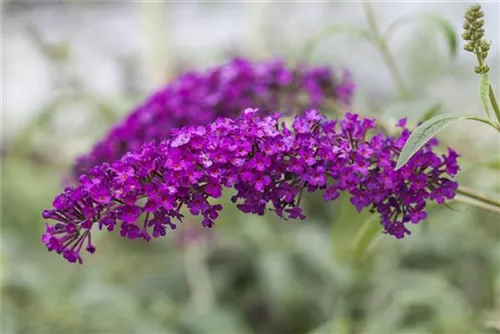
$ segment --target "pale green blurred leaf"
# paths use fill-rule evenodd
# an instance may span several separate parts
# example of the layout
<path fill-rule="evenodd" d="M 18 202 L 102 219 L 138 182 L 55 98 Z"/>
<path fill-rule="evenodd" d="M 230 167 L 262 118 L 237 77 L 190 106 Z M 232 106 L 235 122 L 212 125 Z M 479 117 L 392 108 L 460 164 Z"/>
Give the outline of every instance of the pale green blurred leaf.
<path fill-rule="evenodd" d="M 391 118 L 400 119 L 406 117 L 410 123 L 415 124 L 422 121 L 425 121 L 434 116 L 440 111 L 441 107 L 441 103 L 437 101 L 426 98 L 422 98 L 406 101 L 401 101 L 392 103 L 387 107 L 382 109 L 381 113 L 382 117 L 387 118 Z"/>
<path fill-rule="evenodd" d="M 341 196 L 336 200 L 340 213 L 338 217 L 336 217 L 332 223 L 331 236 L 331 246 L 332 258 L 340 263 L 347 262 L 351 259 L 353 241 L 363 223 L 370 215 L 366 210 L 360 213 L 355 208 L 350 202 L 350 196 L 347 194 L 341 194 Z"/>
<path fill-rule="evenodd" d="M 433 25 L 441 31 L 443 35 L 446 39 L 449 51 L 452 58 L 455 58 L 457 53 L 458 47 L 458 38 L 453 26 L 450 22 L 441 16 L 432 14 L 427 14 L 417 14 L 405 17 L 399 19 L 394 22 L 388 27 L 385 35 L 387 39 L 391 38 L 394 33 L 402 26 L 415 21 L 420 21 L 427 25 Z"/>
<path fill-rule="evenodd" d="M 383 229 L 380 223 L 380 216 L 374 214 L 366 220 L 363 224 L 354 240 L 353 245 L 354 243 L 352 258 L 354 262 L 359 262 L 362 258 L 367 250 L 377 237 L 381 237 Z"/>
<path fill-rule="evenodd" d="M 325 27 L 313 36 L 308 39 L 301 53 L 302 55 L 300 60 L 309 60 L 316 46 L 323 40 L 330 36 L 338 34 L 346 34 L 351 36 L 357 38 L 363 39 L 370 42 L 372 41 L 372 37 L 371 33 L 367 30 L 357 26 L 351 25 L 338 24 L 334 24 Z"/>

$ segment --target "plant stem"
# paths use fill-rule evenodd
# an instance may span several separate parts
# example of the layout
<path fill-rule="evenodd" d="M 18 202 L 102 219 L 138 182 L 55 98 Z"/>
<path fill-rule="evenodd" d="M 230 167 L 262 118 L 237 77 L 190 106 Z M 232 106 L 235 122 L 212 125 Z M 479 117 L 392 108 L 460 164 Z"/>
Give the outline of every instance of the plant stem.
<path fill-rule="evenodd" d="M 380 51 L 384 61 L 390 72 L 393 79 L 397 86 L 400 96 L 404 99 L 411 97 L 411 92 L 405 83 L 402 75 L 398 68 L 394 59 L 388 47 L 387 43 L 385 39 L 381 34 L 379 29 L 372 6 L 370 2 L 365 2 L 365 11 L 370 29 L 373 36 L 373 41 Z"/>
<path fill-rule="evenodd" d="M 469 205 L 483 210 L 492 212 L 500 215 L 500 208 L 486 204 L 482 202 L 477 201 L 461 195 L 457 195 L 453 200 L 454 201 Z"/>
<path fill-rule="evenodd" d="M 470 116 L 470 119 L 478 121 L 488 125 L 492 127 L 498 131 L 500 132 L 500 123 L 498 125 L 486 119 L 484 119 L 480 117 Z M 500 120 L 498 121 L 500 122 Z"/>
<path fill-rule="evenodd" d="M 484 205 L 478 205 L 469 201 L 468 204 L 499 213 L 500 213 L 500 201 L 495 200 L 482 195 L 478 194 L 472 190 L 462 186 L 460 186 L 457 190 L 456 192 L 464 197 L 474 200 Z M 486 204 L 489 208 L 489 209 L 485 207 Z"/>

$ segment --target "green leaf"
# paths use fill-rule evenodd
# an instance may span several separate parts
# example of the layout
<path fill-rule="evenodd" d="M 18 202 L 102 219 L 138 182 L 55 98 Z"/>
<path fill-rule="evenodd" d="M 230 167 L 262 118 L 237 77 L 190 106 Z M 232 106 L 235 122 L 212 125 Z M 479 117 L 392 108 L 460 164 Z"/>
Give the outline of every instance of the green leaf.
<path fill-rule="evenodd" d="M 371 34 L 368 30 L 355 26 L 351 25 L 335 24 L 336 25 L 331 25 L 324 28 L 310 38 L 307 41 L 301 54 L 301 60 L 309 60 L 317 44 L 323 39 L 332 35 L 341 33 L 351 35 L 372 42 L 372 38 Z"/>
<path fill-rule="evenodd" d="M 412 15 L 400 18 L 394 22 L 388 27 L 385 35 L 387 40 L 391 37 L 392 34 L 396 31 L 402 26 L 413 21 L 417 20 L 427 24 L 433 25 L 440 29 L 446 39 L 451 57 L 455 58 L 457 54 L 458 44 L 458 39 L 452 24 L 447 20 L 439 15 L 429 14 L 424 14 L 420 14 Z"/>
<path fill-rule="evenodd" d="M 436 103 L 426 111 L 422 117 L 421 121 L 426 121 L 434 117 L 438 114 L 442 107 L 440 103 Z"/>
<path fill-rule="evenodd" d="M 349 263 L 352 256 L 352 241 L 359 232 L 362 227 L 364 222 L 372 216 L 367 210 L 362 211 L 361 213 L 357 211 L 355 207 L 351 204 L 349 195 L 342 193 L 335 203 L 335 208 L 337 212 L 339 212 L 338 216 L 334 217 L 331 232 L 331 249 L 332 259 L 337 263 Z"/>
<path fill-rule="evenodd" d="M 491 118 L 490 114 L 489 95 L 490 81 L 489 74 L 487 73 L 483 73 L 480 78 L 480 82 L 479 93 L 481 102 L 489 120 Z"/>
<path fill-rule="evenodd" d="M 403 148 L 396 165 L 396 170 L 404 166 L 417 151 L 421 148 L 433 137 L 439 132 L 452 123 L 468 119 L 480 120 L 474 116 L 470 116 L 454 114 L 444 114 L 431 118 L 423 123 L 414 130 Z"/>
<path fill-rule="evenodd" d="M 491 104 L 492 107 L 497 119 L 497 126 L 494 126 L 496 129 L 500 131 L 500 128 L 498 127 L 499 125 L 500 127 L 500 109 L 496 100 L 496 98 L 492 87 L 490 83 L 489 88 L 489 97 Z"/>
<path fill-rule="evenodd" d="M 377 215 L 373 215 L 368 218 L 360 229 L 355 239 L 352 258 L 355 262 L 359 261 L 363 256 L 368 248 L 378 236 L 380 236 L 383 228 L 379 221 L 379 217 Z"/>

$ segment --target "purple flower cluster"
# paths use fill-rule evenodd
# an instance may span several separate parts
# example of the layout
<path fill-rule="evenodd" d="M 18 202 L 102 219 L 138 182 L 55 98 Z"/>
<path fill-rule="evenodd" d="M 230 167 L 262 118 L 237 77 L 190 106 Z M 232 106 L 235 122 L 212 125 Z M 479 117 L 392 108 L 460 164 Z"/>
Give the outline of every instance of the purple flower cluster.
<path fill-rule="evenodd" d="M 300 205 L 302 193 L 323 190 L 325 201 L 335 200 L 341 191 L 348 192 L 352 203 L 358 211 L 367 208 L 378 213 L 386 233 L 401 238 L 410 233 L 406 224 L 420 222 L 426 218 L 426 199 L 441 203 L 454 197 L 457 184 L 449 178 L 458 172 L 457 153 L 450 149 L 447 155 L 438 156 L 431 149 L 438 143 L 434 139 L 426 145 L 401 169 L 395 170 L 396 160 L 410 133 L 400 120 L 401 136 L 394 138 L 376 132 L 374 120 L 361 118 L 355 114 L 348 114 L 341 120 L 328 120 L 313 109 L 295 118 L 290 127 L 280 123 L 280 114 L 275 114 L 261 118 L 255 115 L 256 109 L 246 109 L 238 119 L 219 118 L 214 122 L 205 126 L 191 126 L 173 130 L 171 137 L 157 145 L 153 142 L 144 144 L 140 150 L 128 153 L 113 163 L 104 163 L 91 169 L 88 174 L 81 176 L 77 187 L 67 187 L 53 202 L 54 209 L 43 211 L 43 218 L 57 221 L 54 225 L 47 225 L 42 239 L 48 249 L 61 253 L 70 262 L 82 262 L 80 252 L 83 246 L 90 254 L 96 250 L 91 241 L 92 229 L 120 230 L 121 236 L 131 239 L 149 239 L 166 235 L 168 229 L 175 229 L 186 211 L 193 215 L 200 215 L 203 226 L 212 228 L 223 206 L 215 200 L 221 198 L 223 188 L 232 188 L 236 191 L 230 200 L 244 213 L 263 215 L 267 209 L 285 219 L 305 217 Z"/>
<path fill-rule="evenodd" d="M 164 88 L 156 92 L 143 104 L 137 107 L 128 117 L 111 129 L 104 139 L 96 144 L 90 153 L 79 158 L 76 163 L 73 173 L 75 177 L 87 171 L 92 167 L 103 162 L 110 162 L 121 158 L 126 152 L 138 150 L 143 144 L 152 140 L 160 141 L 166 138 L 172 129 L 188 125 L 204 125 L 213 121 L 218 117 L 238 117 L 242 110 L 248 107 L 257 108 L 263 113 L 268 114 L 278 110 L 284 113 L 290 113 L 323 106 L 328 101 L 336 100 L 349 105 L 354 85 L 346 71 L 340 83 L 335 79 L 332 70 L 325 66 L 309 68 L 305 66 L 300 66 L 294 69 L 289 68 L 281 61 L 277 60 L 260 63 L 253 63 L 246 59 L 238 58 L 226 64 L 203 72 L 191 72 L 184 74 Z"/>

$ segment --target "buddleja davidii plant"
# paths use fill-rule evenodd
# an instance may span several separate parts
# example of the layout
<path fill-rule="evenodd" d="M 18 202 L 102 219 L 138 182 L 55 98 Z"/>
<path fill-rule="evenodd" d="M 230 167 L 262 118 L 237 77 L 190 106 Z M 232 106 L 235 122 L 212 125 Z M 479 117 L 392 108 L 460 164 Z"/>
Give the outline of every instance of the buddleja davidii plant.
<path fill-rule="evenodd" d="M 470 115 L 444 114 L 433 117 L 431 116 L 440 108 L 433 107 L 421 117 L 425 120 L 412 132 L 402 149 L 397 160 L 395 171 L 400 171 L 416 161 L 416 156 L 420 150 L 431 142 L 435 141 L 434 137 L 443 129 L 452 123 L 464 120 L 471 120 L 484 123 L 500 132 L 500 112 L 488 73 L 491 68 L 485 63 L 490 47 L 490 42 L 484 39 L 484 14 L 479 5 L 474 5 L 465 13 L 464 32 L 461 37 L 467 42 L 464 49 L 475 54 L 479 62 L 474 71 L 481 75 L 479 93 L 481 101 L 486 112 L 487 118 Z M 346 33 L 360 37 L 374 44 L 382 54 L 384 60 L 398 88 L 400 97 L 406 99 L 411 96 L 411 91 L 406 84 L 387 46 L 390 35 L 400 26 L 415 19 L 422 19 L 435 24 L 442 30 L 447 38 L 451 54 L 455 56 L 458 42 L 452 27 L 448 22 L 437 16 L 427 14 L 402 18 L 390 25 L 385 34 L 381 34 L 378 28 L 371 5 L 365 2 L 365 7 L 371 31 L 357 27 L 344 25 L 336 25 L 327 27 L 318 34 L 308 43 L 306 57 L 312 52 L 314 45 L 326 36 L 335 33 Z M 371 215 L 358 232 L 353 244 L 352 253 L 350 257 L 355 267 L 380 233 L 380 224 L 372 224 L 377 218 Z M 465 196 L 463 202 L 500 214 L 500 202 L 468 190 L 461 185 L 455 190 L 457 194 Z M 336 332 L 340 322 L 334 318 L 310 333 Z M 494 118 L 489 110 L 493 110 Z"/>
<path fill-rule="evenodd" d="M 480 93 L 481 101 L 489 118 L 484 118 L 471 115 L 445 114 L 435 116 L 441 109 L 440 103 L 433 103 L 428 107 L 412 110 L 412 117 L 424 122 L 414 130 L 401 152 L 397 161 L 397 171 L 408 163 L 417 152 L 445 127 L 455 122 L 468 119 L 482 122 L 500 131 L 500 115 L 494 93 L 488 75 L 489 67 L 484 63 L 488 54 L 490 43 L 484 40 L 484 14 L 479 5 L 474 5 L 466 12 L 464 27 L 465 31 L 462 37 L 468 42 L 465 49 L 476 54 L 479 63 L 475 71 L 481 75 Z M 389 71 L 398 90 L 398 94 L 405 110 L 411 109 L 407 102 L 414 97 L 412 90 L 407 84 L 389 48 L 389 43 L 393 35 L 404 25 L 414 22 L 422 22 L 435 27 L 441 32 L 446 39 L 451 58 L 456 56 L 458 49 L 458 40 L 453 27 L 448 21 L 438 15 L 423 13 L 402 17 L 393 22 L 384 31 L 380 28 L 371 4 L 367 1 L 364 5 L 366 18 L 368 23 L 368 29 L 352 25 L 340 24 L 328 25 L 306 42 L 304 49 L 300 56 L 301 60 L 309 60 L 316 46 L 328 36 L 336 34 L 346 34 L 367 41 L 376 47 Z M 377 224 L 373 224 L 371 216 L 358 232 L 354 245 L 352 259 L 356 261 L 360 260 L 365 251 L 379 234 L 380 228 Z M 463 196 L 454 199 L 493 212 L 500 213 L 500 202 L 481 195 L 460 185 L 456 192 Z M 381 127 L 385 129 L 385 124 L 381 118 L 374 115 Z M 496 116 L 496 120 L 492 120 L 490 109 L 490 104 Z"/>

